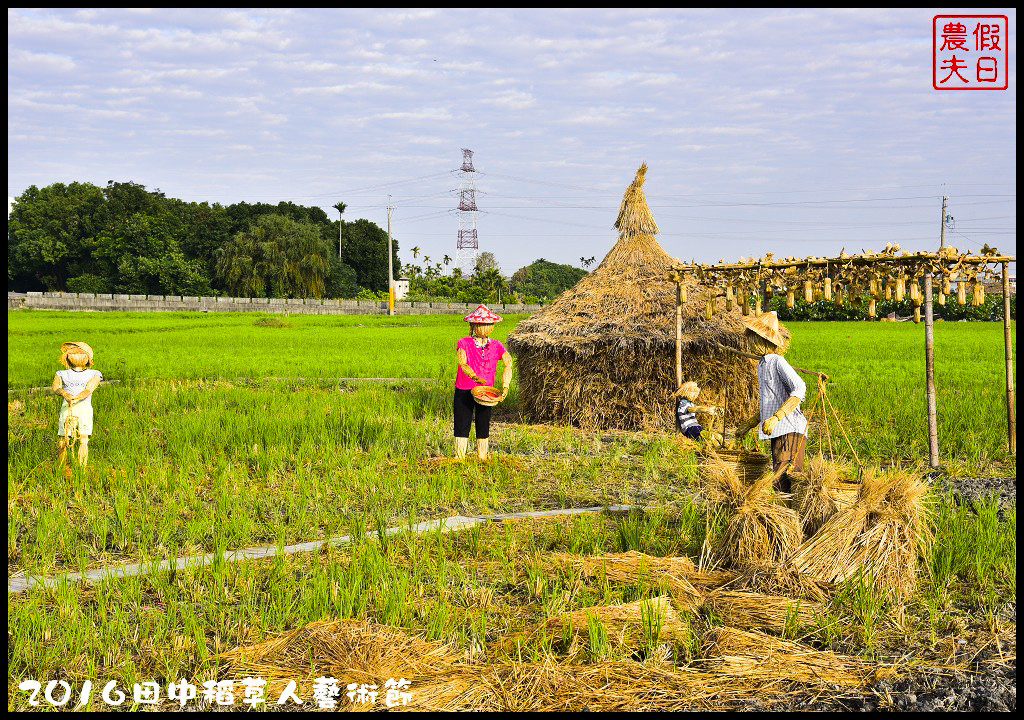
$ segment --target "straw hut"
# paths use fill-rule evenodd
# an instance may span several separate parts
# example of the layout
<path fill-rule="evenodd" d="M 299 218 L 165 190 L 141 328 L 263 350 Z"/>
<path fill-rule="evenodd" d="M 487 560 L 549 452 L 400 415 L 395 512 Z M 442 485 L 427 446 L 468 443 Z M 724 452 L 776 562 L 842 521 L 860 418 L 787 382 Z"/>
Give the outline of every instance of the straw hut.
<path fill-rule="evenodd" d="M 526 421 L 570 424 L 585 428 L 666 429 L 674 428 L 675 354 L 675 283 L 667 278 L 674 261 L 654 238 L 658 231 L 642 189 L 647 168 L 643 163 L 624 196 L 615 225 L 620 238 L 597 268 L 537 314 L 519 323 L 507 340 L 517 362 L 521 403 Z M 695 380 L 702 388 L 699 403 L 725 407 L 727 425 L 756 413 L 758 398 L 756 369 L 750 360 L 723 350 L 721 346 L 742 349 L 743 327 L 738 309 L 727 313 L 723 298 L 717 298 L 712 319 L 705 317 L 709 290 L 688 285 L 688 297 L 682 308 L 682 363 L 684 380 Z"/>

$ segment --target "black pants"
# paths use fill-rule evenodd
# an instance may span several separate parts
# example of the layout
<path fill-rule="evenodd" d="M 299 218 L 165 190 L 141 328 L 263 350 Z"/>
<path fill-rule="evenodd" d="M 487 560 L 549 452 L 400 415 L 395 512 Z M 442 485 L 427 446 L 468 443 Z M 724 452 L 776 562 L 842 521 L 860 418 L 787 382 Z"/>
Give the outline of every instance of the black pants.
<path fill-rule="evenodd" d="M 454 437 L 461 438 L 468 438 L 475 411 L 475 427 L 477 440 L 488 439 L 492 407 L 478 404 L 474 399 L 470 390 L 456 388 L 454 396 Z"/>

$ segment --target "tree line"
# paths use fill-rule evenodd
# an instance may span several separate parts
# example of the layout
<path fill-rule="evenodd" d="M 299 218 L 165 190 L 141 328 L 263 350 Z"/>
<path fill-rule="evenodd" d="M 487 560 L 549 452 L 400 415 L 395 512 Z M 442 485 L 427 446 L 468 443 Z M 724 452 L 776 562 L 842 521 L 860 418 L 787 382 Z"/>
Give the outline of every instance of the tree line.
<path fill-rule="evenodd" d="M 350 297 L 365 289 L 376 291 L 387 287 L 387 235 L 378 225 L 363 219 L 352 222 L 330 219 L 320 207 L 306 207 L 289 202 L 222 205 L 178 200 L 134 182 L 110 182 L 102 188 L 90 183 L 56 183 L 43 188 L 32 186 L 14 200 L 8 220 L 8 289 L 106 293 L 291 297 Z M 394 263 L 398 266 L 396 241 Z"/>
<path fill-rule="evenodd" d="M 8 220 L 8 290 L 172 295 L 262 297 L 387 298 L 387 232 L 369 220 L 345 221 L 345 203 L 334 204 L 342 218 L 333 221 L 320 207 L 307 207 L 290 202 L 223 205 L 179 200 L 136 183 L 108 181 L 106 188 L 83 182 L 55 183 L 43 188 L 32 186 L 14 200 Z M 492 253 L 482 252 L 471 275 L 456 269 L 448 272 L 449 256 L 433 263 L 414 247 L 411 262 L 401 265 L 398 240 L 392 239 L 394 276 L 410 278 L 411 299 L 442 299 L 463 302 L 548 301 L 576 283 L 587 271 L 541 259 L 505 278 Z"/>

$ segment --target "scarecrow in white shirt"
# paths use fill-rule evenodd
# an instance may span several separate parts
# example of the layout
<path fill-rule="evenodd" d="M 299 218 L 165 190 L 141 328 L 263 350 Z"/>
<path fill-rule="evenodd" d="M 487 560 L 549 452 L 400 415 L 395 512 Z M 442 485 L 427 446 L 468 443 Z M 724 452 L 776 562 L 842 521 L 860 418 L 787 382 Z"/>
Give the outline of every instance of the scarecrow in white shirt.
<path fill-rule="evenodd" d="M 94 354 L 90 346 L 83 342 L 66 342 L 61 345 L 61 363 L 66 369 L 55 373 L 52 390 L 63 398 L 58 420 L 60 463 L 65 466 L 67 451 L 78 441 L 77 460 L 83 467 L 87 464 L 89 438 L 93 432 L 93 410 L 91 402 L 91 395 L 102 380 L 102 375 L 99 371 L 92 369 Z"/>
<path fill-rule="evenodd" d="M 760 393 L 760 413 L 737 427 L 736 438 L 740 442 L 755 426 L 759 426 L 759 438 L 770 440 L 773 468 L 775 472 L 788 463 L 788 469 L 780 475 L 775 487 L 782 492 L 791 492 L 790 472 L 803 473 L 806 443 L 807 422 L 799 407 L 806 397 L 806 385 L 789 363 L 781 356 L 786 344 L 775 312 L 770 312 L 744 320 L 747 351 L 761 357 L 756 361 Z"/>

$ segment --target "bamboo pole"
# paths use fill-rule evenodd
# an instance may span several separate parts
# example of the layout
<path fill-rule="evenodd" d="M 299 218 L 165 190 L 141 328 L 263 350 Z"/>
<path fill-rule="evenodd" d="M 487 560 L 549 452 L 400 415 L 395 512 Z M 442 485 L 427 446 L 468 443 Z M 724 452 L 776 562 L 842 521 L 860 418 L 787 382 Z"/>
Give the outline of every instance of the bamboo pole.
<path fill-rule="evenodd" d="M 924 280 L 925 332 L 927 407 L 929 450 L 929 465 L 934 468 L 938 466 L 939 462 L 934 367 L 933 309 L 932 294 L 932 273 L 925 273 Z"/>
<path fill-rule="evenodd" d="M 676 370 L 677 388 L 681 387 L 682 383 L 681 341 L 682 331 L 682 313 L 681 282 L 676 281 L 676 302 L 675 325 L 676 347 Z"/>
<path fill-rule="evenodd" d="M 1008 445 L 1010 453 L 1015 454 L 1016 450 L 1015 431 L 1015 395 L 1013 377 L 1012 339 L 1011 324 L 1011 304 L 1009 292 L 1008 261 L 1002 261 L 1002 271 L 1004 311 L 1004 342 L 1005 348 L 1006 382 L 1008 437 Z"/>

